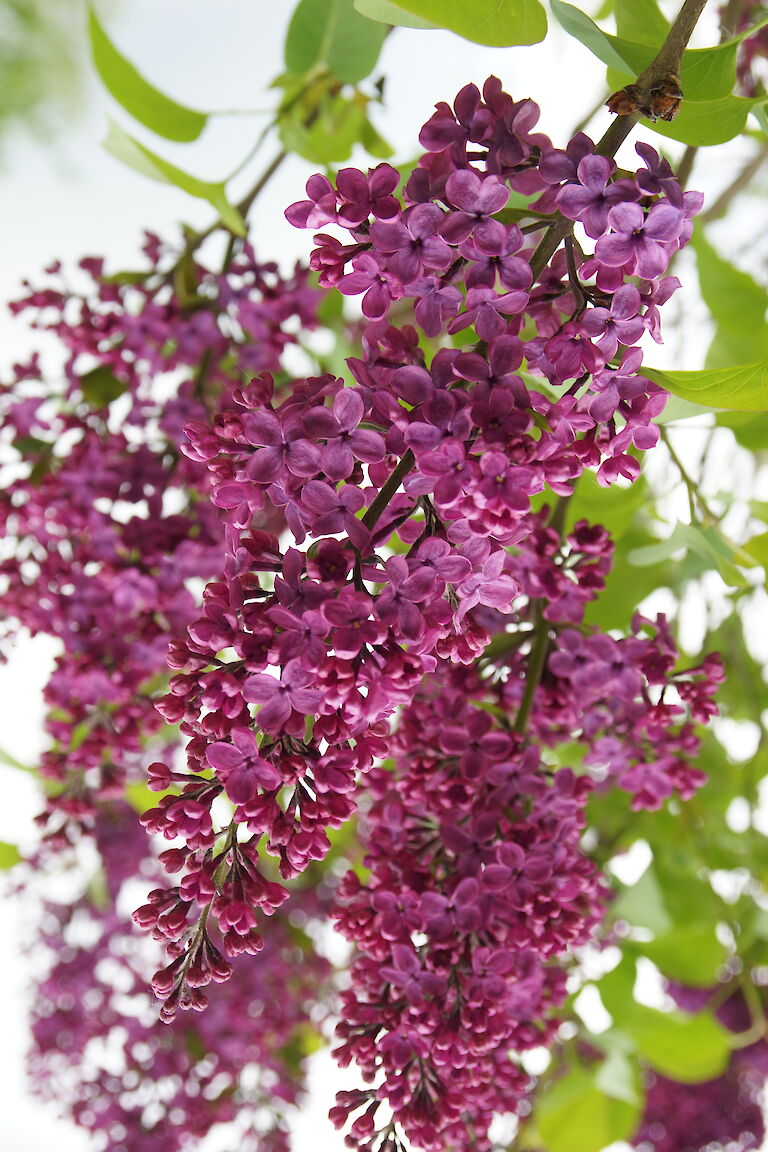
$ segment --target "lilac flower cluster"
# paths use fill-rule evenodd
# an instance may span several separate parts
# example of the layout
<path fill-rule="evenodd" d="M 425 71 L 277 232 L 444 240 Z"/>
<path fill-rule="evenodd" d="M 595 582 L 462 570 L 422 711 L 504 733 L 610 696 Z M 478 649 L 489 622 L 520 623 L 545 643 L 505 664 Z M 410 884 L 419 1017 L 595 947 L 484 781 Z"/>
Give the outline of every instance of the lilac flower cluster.
<path fill-rule="evenodd" d="M 583 802 L 593 780 L 617 780 L 641 807 L 657 807 L 676 790 L 688 796 L 703 779 L 688 763 L 698 748 L 691 721 L 709 718 L 718 662 L 680 674 L 668 630 L 639 620 L 626 640 L 592 633 L 581 624 L 584 606 L 602 588 L 611 557 L 608 534 L 583 522 L 562 528 L 567 499 L 585 468 L 605 484 L 638 474 L 637 452 L 654 445 L 665 394 L 641 375 L 640 336 L 660 337 L 658 311 L 678 284 L 662 273 L 689 233 L 701 197 L 681 191 L 666 162 L 641 145 L 642 168 L 624 176 L 580 133 L 562 153 L 533 129 L 539 112 L 531 101 L 515 102 L 491 80 L 460 92 L 453 110 L 442 104 L 420 135 L 427 152 L 397 197 L 399 176 L 390 166 L 312 178 L 287 217 L 298 226 L 341 225 L 352 244 L 321 233 L 311 260 L 324 286 L 363 297 L 362 355 L 348 361 L 354 384 L 327 374 L 295 381 L 287 396 L 265 372 L 232 393 L 233 404 L 209 421 L 190 421 L 183 451 L 210 471 L 211 497 L 225 519 L 225 569 L 206 589 L 202 613 L 170 651 L 175 675 L 159 710 L 187 736 L 187 772 L 153 764 L 150 786 L 166 793 L 144 823 L 175 844 L 160 857 L 179 883 L 153 892 L 136 919 L 166 943 L 171 963 L 154 978 L 164 1017 L 207 1003 L 201 986 L 224 978 L 234 957 L 263 947 L 259 914 L 273 916 L 288 893 L 274 878 L 270 856 L 288 881 L 328 852 L 328 834 L 351 816 L 361 777 L 375 804 L 369 813 L 371 883 L 348 881 L 339 925 L 359 950 L 340 1028 L 343 1059 L 355 1059 L 374 1086 L 340 1100 L 337 1121 L 364 1106 L 348 1137 L 351 1146 L 396 1148 L 403 1128 L 420 1147 L 487 1147 L 487 1125 L 494 1110 L 515 1110 L 527 1081 L 507 1055 L 551 1035 L 550 1016 L 562 997 L 562 972 L 547 963 L 590 935 L 600 916 L 600 882 L 579 849 Z M 595 243 L 591 254 L 574 241 L 541 268 L 527 234 L 562 217 L 572 218 Z M 575 739 L 586 745 L 584 775 L 549 770 L 542 749 Z M 256 526 L 270 508 L 279 509 L 293 541 Z M 534 508 L 545 491 L 560 499 L 557 509 Z M 381 1129 L 375 1114 L 384 1100 L 394 1119 Z M 214 815 L 220 796 L 228 799 L 227 820 Z M 511 192 L 534 202 L 509 210 Z"/>
<path fill-rule="evenodd" d="M 18 367 L 0 402 L 18 460 L 0 502 L 0 523 L 19 547 L 0 564 L 5 612 L 31 630 L 59 636 L 64 647 L 47 692 L 53 746 L 43 766 L 54 784 L 46 816 L 51 847 L 93 831 L 113 902 L 126 875 L 143 867 L 114 801 L 150 758 L 149 788 L 162 795 L 142 822 L 167 843 L 159 861 L 177 881 L 157 884 L 134 919 L 166 946 L 167 964 L 153 979 L 168 1037 L 127 1013 L 123 993 L 138 994 L 142 968 L 115 913 L 82 904 L 74 917 L 94 922 L 96 944 L 79 943 L 68 915 L 55 913 L 50 943 L 66 947 L 41 992 L 33 1069 L 110 1148 L 167 1146 L 165 1118 L 182 1114 L 177 1141 L 201 1138 L 211 1124 L 245 1112 L 242 1065 L 261 1065 L 281 1099 L 296 1098 L 295 1048 L 311 985 L 327 973 L 287 916 L 288 883 L 298 916 L 323 914 L 296 879 L 330 851 L 330 836 L 363 804 L 368 874 L 344 880 L 337 925 L 357 951 L 339 1025 L 340 1059 L 357 1063 L 370 1087 L 342 1094 L 333 1113 L 353 1148 L 400 1149 L 402 1133 L 422 1149 L 487 1150 L 491 1116 L 520 1107 L 529 1083 L 513 1054 L 554 1038 L 570 949 L 591 938 L 602 916 L 603 882 L 580 846 L 589 791 L 619 784 L 645 809 L 697 788 L 695 722 L 708 720 L 721 671 L 715 658 L 682 672 L 665 622 L 636 619 L 627 638 L 604 635 L 583 625 L 584 606 L 603 589 L 612 551 L 606 531 L 565 515 L 575 482 L 588 469 L 605 485 L 638 476 L 640 452 L 655 445 L 665 393 L 642 376 L 641 337 L 660 339 L 659 310 L 679 284 L 666 265 L 688 238 L 701 197 L 682 192 L 669 166 L 643 144 L 637 172 L 620 172 L 581 132 L 561 151 L 536 129 L 536 104 L 511 99 L 494 78 L 438 108 L 420 135 L 426 152 L 403 186 L 392 166 L 313 177 L 287 217 L 299 227 L 341 227 L 345 238 L 321 232 L 310 261 L 325 289 L 361 298 L 360 354 L 349 360 L 349 380 L 325 373 L 285 383 L 286 321 L 312 328 L 318 299 L 302 271 L 285 280 L 244 246 L 220 276 L 148 239 L 149 272 L 108 278 L 99 260 L 82 262 L 96 289 L 82 298 L 66 287 L 29 292 L 16 311 L 33 311 L 68 350 L 63 388 L 41 387 L 38 361 Z M 127 1036 L 123 1071 L 86 1069 L 85 1053 L 121 1028 Z M 564 217 L 575 225 L 565 247 L 545 261 L 534 238 Z M 144 1075 L 173 1086 L 154 1119 L 143 1104 Z M 274 1116 L 251 1142 L 282 1150 L 285 1132 Z M 177 1010 L 206 1008 L 211 986 L 229 981 L 194 1025 L 179 1022 Z M 174 758 L 176 735 L 160 736 L 165 719 L 187 739 L 185 768 Z M 584 762 L 563 767 L 556 748 L 580 744 Z M 84 1060 L 57 1060 L 67 1036 Z M 252 1005 L 270 1003 L 269 1016 L 254 1030 Z M 295 982 L 295 1004 L 279 992 L 287 971 Z M 256 965 L 234 963 L 244 953 L 262 953 Z M 101 974 L 121 969 L 113 992 Z"/>
<path fill-rule="evenodd" d="M 366 817 L 369 879 L 362 882 L 351 872 L 342 884 L 338 926 L 359 950 L 352 968 L 352 987 L 344 993 L 337 1056 L 344 1065 L 354 1060 L 371 1087 L 340 1094 L 331 1116 L 339 1126 L 363 1108 L 350 1130 L 350 1145 L 373 1148 L 379 1107 L 387 1104 L 411 1144 L 430 1151 L 447 1148 L 489 1150 L 488 1127 L 495 1113 L 515 1110 L 529 1087 L 525 1072 L 509 1056 L 552 1041 L 558 1024 L 554 1011 L 565 998 L 566 967 L 550 963 L 587 938 L 601 917 L 601 884 L 595 869 L 579 848 L 590 781 L 567 769 L 548 771 L 536 746 L 527 744 L 504 722 L 503 682 L 489 682 L 470 668 L 447 666 L 428 679 L 397 725 L 391 770 L 377 770 L 369 782 L 376 801 Z"/>
<path fill-rule="evenodd" d="M 585 802 L 592 789 L 615 783 L 636 794 L 635 806 L 658 807 L 674 787 L 687 796 L 704 780 L 688 761 L 699 746 L 682 703 L 665 705 L 658 686 L 687 699 L 692 712 L 709 710 L 718 669 L 699 668 L 674 675 L 674 650 L 662 618 L 655 629 L 638 618 L 633 637 L 618 642 L 601 633 L 585 636 L 566 625 L 577 600 L 553 596 L 546 610 L 575 650 L 574 635 L 583 641 L 577 665 L 586 675 L 576 686 L 554 647 L 533 702 L 525 740 L 507 718 L 519 715 L 529 662 L 505 631 L 497 636 L 481 671 L 444 662 L 403 713 L 391 741 L 392 766 L 369 779 L 375 802 L 366 817 L 369 879 L 362 883 L 351 873 L 342 885 L 338 927 L 357 948 L 350 991 L 344 993 L 338 1057 L 345 1063 L 354 1060 L 373 1087 L 341 1094 L 332 1115 L 339 1125 L 362 1108 L 350 1131 L 351 1141 L 369 1152 L 378 1108 L 387 1103 L 412 1144 L 425 1149 L 490 1148 L 486 1132 L 494 1114 L 515 1109 L 525 1096 L 525 1077 L 509 1055 L 552 1042 L 558 1025 L 554 1012 L 564 997 L 568 951 L 587 940 L 602 917 L 603 889 L 593 866 L 580 847 Z M 559 547 L 571 559 L 582 606 L 601 584 L 600 538 L 582 523 Z M 569 742 L 584 745 L 588 775 L 547 762 L 547 749 Z M 611 778 L 594 770 L 607 764 Z"/>

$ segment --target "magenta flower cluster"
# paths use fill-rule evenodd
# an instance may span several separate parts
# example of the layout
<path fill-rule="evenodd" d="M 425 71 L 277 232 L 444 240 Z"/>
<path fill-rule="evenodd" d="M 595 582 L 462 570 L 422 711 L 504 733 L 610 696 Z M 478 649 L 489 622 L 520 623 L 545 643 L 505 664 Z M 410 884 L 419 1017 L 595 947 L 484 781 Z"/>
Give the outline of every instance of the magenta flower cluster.
<path fill-rule="evenodd" d="M 186 774 L 159 761 L 150 768 L 150 787 L 166 793 L 144 819 L 148 829 L 176 843 L 160 857 L 179 883 L 155 890 L 136 918 L 167 944 L 171 963 L 153 981 L 166 1017 L 207 1004 L 206 985 L 224 979 L 234 958 L 263 948 L 263 917 L 274 916 L 289 893 L 272 871 L 288 882 L 329 852 L 329 833 L 351 817 L 361 785 L 374 802 L 367 814 L 370 880 L 346 880 L 338 925 L 358 950 L 339 1028 L 342 1060 L 354 1059 L 373 1086 L 342 1095 L 333 1116 L 341 1124 L 356 1111 L 348 1141 L 363 1148 L 398 1148 L 402 1131 L 420 1148 L 486 1148 L 493 1113 L 517 1108 L 528 1080 L 509 1055 L 551 1037 L 569 949 L 589 938 L 600 918 L 601 882 L 579 844 L 589 788 L 620 784 L 640 807 L 659 807 L 674 791 L 688 797 L 704 779 L 690 763 L 698 748 L 692 721 L 708 719 L 721 670 L 716 659 L 681 673 L 666 623 L 638 620 L 624 640 L 590 631 L 582 625 L 584 607 L 602 588 L 611 559 L 608 535 L 583 521 L 564 527 L 568 496 L 586 468 L 604 484 L 638 475 L 637 452 L 653 446 L 665 394 L 641 375 L 640 336 L 660 338 L 659 309 L 678 284 L 664 269 L 688 237 L 700 196 L 681 192 L 667 164 L 641 145 L 642 168 L 622 178 L 581 133 L 561 152 L 534 129 L 538 113 L 532 101 L 514 102 L 494 80 L 461 91 L 453 110 L 442 104 L 420 135 L 427 151 L 397 197 L 400 176 L 390 167 L 313 177 L 287 217 L 298 226 L 340 225 L 353 242 L 322 233 L 310 261 L 326 287 L 363 298 L 362 354 L 348 361 L 353 382 L 327 374 L 294 381 L 287 395 L 266 372 L 233 391 L 232 404 L 209 421 L 191 420 L 183 452 L 209 469 L 211 498 L 225 519 L 225 569 L 206 588 L 202 613 L 170 650 L 174 677 L 159 710 L 188 737 Z M 516 214 L 546 227 L 561 212 L 595 242 L 591 253 L 574 240 L 543 266 L 509 203 L 512 192 L 533 201 Z M 554 750 L 571 740 L 583 745 L 583 764 L 560 765 Z M 292 540 L 261 526 L 277 508 Z M 215 816 L 221 796 L 229 800 L 230 823 Z M 385 1100 L 394 1119 L 376 1119 Z"/>

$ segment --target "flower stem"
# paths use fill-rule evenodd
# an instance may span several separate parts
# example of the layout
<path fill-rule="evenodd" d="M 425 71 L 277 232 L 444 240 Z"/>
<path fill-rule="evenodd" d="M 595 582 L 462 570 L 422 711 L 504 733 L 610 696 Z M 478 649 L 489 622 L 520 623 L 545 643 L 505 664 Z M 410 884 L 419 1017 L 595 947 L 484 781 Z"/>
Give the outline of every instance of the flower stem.
<path fill-rule="evenodd" d="M 408 449 L 393 470 L 362 518 L 363 525 L 369 529 L 373 528 L 390 501 L 397 491 L 405 477 L 415 464 L 415 458 L 412 451 Z"/>

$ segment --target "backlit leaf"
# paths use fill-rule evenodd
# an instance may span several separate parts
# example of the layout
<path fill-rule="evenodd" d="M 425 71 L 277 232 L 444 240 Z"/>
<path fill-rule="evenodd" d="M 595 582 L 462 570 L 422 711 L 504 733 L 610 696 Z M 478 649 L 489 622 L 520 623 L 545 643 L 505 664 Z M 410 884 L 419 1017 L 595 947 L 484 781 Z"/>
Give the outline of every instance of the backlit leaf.
<path fill-rule="evenodd" d="M 367 18 L 354 8 L 352 0 L 301 0 L 294 12 L 288 28 L 285 45 L 285 61 L 288 71 L 295 73 L 304 73 L 315 67 L 325 67 L 342 83 L 356 84 L 370 74 L 376 64 L 386 31 L 384 26 Z"/>
<path fill-rule="evenodd" d="M 766 319 L 768 297 L 764 286 L 757 283 L 751 275 L 736 267 L 714 248 L 700 229 L 695 229 L 691 242 L 696 254 L 701 292 L 716 324 L 716 332 L 706 358 L 706 368 L 723 368 L 736 362 L 755 361 L 768 358 L 768 323 Z"/>
<path fill-rule="evenodd" d="M 179 169 L 138 142 L 110 119 L 108 133 L 103 143 L 104 148 L 123 163 L 151 179 L 174 185 L 193 197 L 206 200 L 215 208 L 224 224 L 236 235 L 244 236 L 246 231 L 242 218 L 227 198 L 224 183 L 205 182 Z"/>
<path fill-rule="evenodd" d="M 741 411 L 768 412 L 768 359 L 754 363 L 742 364 L 726 368 L 691 371 L 672 371 L 655 369 L 643 366 L 643 374 L 675 395 L 698 404 L 715 408 Z"/>
<path fill-rule="evenodd" d="M 428 21 L 407 12 L 401 7 L 387 0 L 354 0 L 354 8 L 369 19 L 393 26 L 421 29 L 434 29 L 435 25 Z"/>
<path fill-rule="evenodd" d="M 693 1015 L 680 1012 L 664 1012 L 635 1003 L 629 1019 L 622 1025 L 634 1042 L 640 1055 L 655 1069 L 667 1076 L 682 1083 L 696 1083 L 715 1078 L 724 1072 L 730 1056 L 730 1034 L 708 1013 Z"/>
<path fill-rule="evenodd" d="M 717 938 L 713 924 L 685 925 L 653 940 L 637 946 L 640 952 L 654 962 L 665 975 L 689 986 L 706 988 L 715 985 L 720 970 L 727 957 L 727 950 Z"/>
<path fill-rule="evenodd" d="M 92 58 L 96 69 L 104 85 L 117 102 L 134 118 L 157 134 L 173 141 L 188 142 L 197 140 L 207 123 L 207 115 L 179 104 L 151 85 L 117 49 L 110 40 L 91 5 L 89 9 L 88 23 Z"/>
<path fill-rule="evenodd" d="M 630 1138 L 636 1129 L 641 1115 L 641 1106 L 639 1092 L 634 1102 L 627 1100 L 624 1085 L 621 1095 L 613 1094 L 615 1086 L 611 1076 L 607 1076 L 605 1085 L 597 1083 L 600 1072 L 599 1066 L 596 1074 L 576 1067 L 543 1091 L 536 1105 L 536 1123 L 548 1152 L 595 1152 L 614 1142 Z"/>
<path fill-rule="evenodd" d="M 547 33 L 547 20 L 545 11 L 539 0 L 474 0 L 471 4 L 463 0 L 398 0 L 397 7 L 436 26 L 453 32 L 470 41 L 490 46 L 506 46 L 538 43 Z"/>
<path fill-rule="evenodd" d="M 669 29 L 669 23 L 660 11 L 657 0 L 614 0 L 614 11 L 618 37 L 640 44 L 659 45 L 666 36 Z"/>

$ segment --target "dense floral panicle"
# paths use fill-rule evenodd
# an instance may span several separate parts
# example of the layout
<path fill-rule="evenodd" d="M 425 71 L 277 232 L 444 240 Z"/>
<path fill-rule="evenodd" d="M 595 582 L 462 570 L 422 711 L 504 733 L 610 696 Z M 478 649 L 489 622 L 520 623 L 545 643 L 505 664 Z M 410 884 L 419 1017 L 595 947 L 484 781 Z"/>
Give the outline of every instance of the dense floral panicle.
<path fill-rule="evenodd" d="M 328 851 L 327 829 L 339 826 L 353 812 L 357 781 L 399 738 L 388 726 L 398 708 L 411 706 L 424 676 L 442 674 L 444 660 L 470 666 L 499 629 L 511 632 L 509 675 L 497 687 L 504 710 L 521 709 L 534 620 L 560 627 L 542 685 L 537 734 L 548 744 L 569 737 L 553 718 L 563 696 L 570 702 L 569 725 L 588 743 L 586 769 L 599 777 L 605 766 L 646 806 L 655 806 L 676 788 L 686 796 L 700 781 L 683 754 L 696 748 L 683 697 L 692 692 L 690 714 L 707 712 L 708 692 L 681 687 L 679 706 L 647 698 L 655 647 L 635 637 L 624 642 L 568 630 L 603 584 L 609 553 L 607 536 L 581 523 L 564 537 L 530 502 L 546 490 L 566 498 L 584 469 L 595 469 L 602 484 L 638 474 L 633 449 L 652 447 L 664 393 L 642 377 L 638 341 L 647 330 L 658 337 L 658 308 L 675 285 L 659 278 L 670 256 L 686 241 L 694 209 L 651 149 L 635 177 L 616 180 L 613 165 L 593 155 L 585 136 L 560 155 L 534 127 L 538 113 L 531 101 L 515 102 L 491 79 L 482 90 L 463 89 L 453 110 L 441 105 L 421 136 L 428 150 L 397 201 L 394 169 L 313 177 L 287 217 L 298 226 L 339 225 L 350 233 L 352 245 L 324 235 L 311 261 L 324 284 L 363 298 L 363 355 L 348 362 L 354 385 L 328 374 L 294 381 L 291 393 L 280 395 L 266 372 L 232 393 L 232 403 L 210 422 L 190 421 L 183 452 L 209 470 L 212 499 L 226 521 L 224 573 L 206 588 L 202 614 L 173 652 L 174 678 L 159 710 L 187 735 L 189 776 L 145 818 L 148 828 L 188 842 L 172 869 L 184 873 L 171 901 L 159 893 L 139 918 L 168 940 L 172 965 L 157 981 L 169 1015 L 185 1003 L 188 956 L 200 917 L 218 917 L 229 956 L 260 948 L 255 909 L 270 914 L 282 896 L 265 879 L 265 853 L 279 857 L 281 876 L 289 879 Z M 510 189 L 539 199 L 530 211 L 546 218 L 558 204 L 584 224 L 595 254 L 558 253 L 533 282 L 528 244 L 517 224 L 503 219 Z M 390 957 L 390 983 L 408 990 L 406 1000 L 437 994 L 441 972 L 424 975 L 404 940 Z M 475 343 L 424 353 L 415 328 L 388 323 L 390 305 L 411 299 L 416 321 L 429 336 L 474 329 Z M 440 897 L 459 902 L 429 923 L 475 925 L 472 884 Z M 587 718 L 571 703 L 578 689 L 566 658 L 595 672 Z M 209 811 L 224 789 L 235 806 L 234 824 L 217 832 Z M 592 921 L 584 919 L 540 949 L 539 957 L 565 950 Z M 252 530 L 271 507 L 281 511 L 289 538 Z M 649 742 L 665 732 L 665 755 L 650 763 Z M 611 721 L 621 728 L 620 750 L 607 744 Z"/>
<path fill-rule="evenodd" d="M 483 706 L 499 696 L 473 672 L 447 666 L 428 680 L 403 715 L 392 743 L 393 772 L 379 771 L 370 782 L 376 801 L 366 816 L 369 880 L 361 882 L 351 873 L 342 885 L 338 927 L 359 949 L 352 968 L 352 988 L 344 996 L 338 1055 L 344 1064 L 354 1060 L 375 1087 L 370 1094 L 377 1103 L 388 1103 L 409 1140 L 426 1149 L 490 1147 L 486 1130 L 496 1111 L 515 1111 L 527 1091 L 527 1078 L 508 1055 L 547 1042 L 557 1029 L 553 1014 L 565 995 L 564 972 L 548 962 L 588 938 L 599 917 L 599 878 L 579 847 L 589 783 L 564 770 L 548 778 L 536 751 Z M 340 1098 L 337 1111 L 340 1122 L 348 1112 Z"/>
<path fill-rule="evenodd" d="M 528 521 L 529 533 L 515 560 L 528 605 L 514 616 L 495 613 L 495 636 L 483 674 L 445 663 L 425 681 L 390 738 L 391 769 L 370 777 L 375 801 L 365 818 L 367 881 L 350 874 L 342 884 L 338 925 L 358 949 L 338 1031 L 341 1061 L 354 1061 L 375 1085 L 372 1101 L 389 1103 L 413 1144 L 428 1149 L 488 1147 L 485 1131 L 495 1112 L 515 1110 L 525 1097 L 525 1078 L 489 1089 L 498 1050 L 514 1053 L 549 1041 L 555 1031 L 565 971 L 551 963 L 591 937 L 601 917 L 602 882 L 581 848 L 585 799 L 611 772 L 642 807 L 656 807 L 676 788 L 686 797 L 704 778 L 689 764 L 698 747 L 685 705 L 663 706 L 678 684 L 697 684 L 696 698 L 709 699 L 719 678 L 715 664 L 675 674 L 675 648 L 662 617 L 655 628 L 638 618 L 632 637 L 622 641 L 576 630 L 586 603 L 602 588 L 611 554 L 607 534 L 580 521 L 563 539 L 543 515 Z M 526 651 L 537 602 L 555 631 L 539 689 L 532 699 L 525 729 L 510 719 L 521 714 L 529 658 Z M 547 750 L 567 741 L 585 746 L 583 774 L 551 765 Z M 457 1092 L 474 1122 L 457 1126 L 451 1102 Z M 353 1098 L 349 1110 L 341 1099 L 335 1114 L 339 1122 L 370 1098 Z"/>

